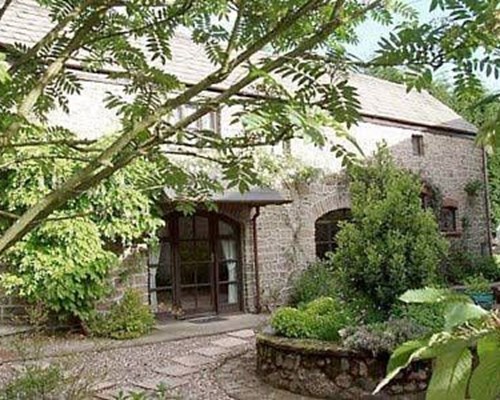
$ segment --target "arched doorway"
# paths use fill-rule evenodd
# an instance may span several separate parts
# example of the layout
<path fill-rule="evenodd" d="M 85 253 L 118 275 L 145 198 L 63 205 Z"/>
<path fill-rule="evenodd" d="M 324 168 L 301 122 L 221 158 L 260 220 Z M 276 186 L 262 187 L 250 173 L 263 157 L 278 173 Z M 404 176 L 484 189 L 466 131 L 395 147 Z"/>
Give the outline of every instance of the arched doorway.
<path fill-rule="evenodd" d="M 351 211 L 347 208 L 343 208 L 341 209 L 334 210 L 324 214 L 315 221 L 315 238 L 316 254 L 317 258 L 321 259 L 325 258 L 326 253 L 334 251 L 337 247 L 336 236 L 340 229 L 339 222 L 351 219 Z"/>
<path fill-rule="evenodd" d="M 238 223 L 220 214 L 214 213 L 199 213 L 189 216 L 178 213 L 171 213 L 165 217 L 165 226 L 159 233 L 160 244 L 157 265 L 151 265 L 150 284 L 150 302 L 159 314 L 170 314 L 174 316 L 197 315 L 238 311 L 242 310 L 241 281 L 240 232 Z"/>

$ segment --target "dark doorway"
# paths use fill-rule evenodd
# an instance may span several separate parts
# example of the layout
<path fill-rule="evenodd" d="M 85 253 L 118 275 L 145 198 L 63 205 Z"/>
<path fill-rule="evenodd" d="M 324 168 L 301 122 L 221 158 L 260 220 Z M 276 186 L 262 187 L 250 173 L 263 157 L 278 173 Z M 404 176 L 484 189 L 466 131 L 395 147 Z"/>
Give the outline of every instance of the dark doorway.
<path fill-rule="evenodd" d="M 242 310 L 241 285 L 240 237 L 239 225 L 225 216 L 215 213 L 198 213 L 188 217 L 177 212 L 166 215 L 165 226 L 159 233 L 160 245 L 156 255 L 150 256 L 150 302 L 158 314 L 169 315 L 177 317 L 212 314 L 238 311 Z"/>

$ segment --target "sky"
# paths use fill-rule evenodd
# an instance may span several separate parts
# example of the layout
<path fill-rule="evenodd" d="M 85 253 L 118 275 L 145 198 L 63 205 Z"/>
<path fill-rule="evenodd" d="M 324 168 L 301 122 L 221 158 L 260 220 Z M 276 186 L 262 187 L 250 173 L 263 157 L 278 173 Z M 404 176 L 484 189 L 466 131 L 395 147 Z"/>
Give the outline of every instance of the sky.
<path fill-rule="evenodd" d="M 379 46 L 377 44 L 380 38 L 386 36 L 390 33 L 392 28 L 389 26 L 384 26 L 373 21 L 369 21 L 359 26 L 358 31 L 360 41 L 359 44 L 349 47 L 349 51 L 363 60 L 369 60 Z M 443 17 L 444 15 L 442 11 L 437 11 L 429 12 L 430 0 L 412 0 L 407 3 L 411 5 L 419 12 L 421 21 L 428 21 L 435 18 Z M 482 77 L 486 87 L 492 90 L 500 90 L 500 85 L 499 81 L 495 80 L 493 76 L 488 77 Z M 445 79 L 449 76 L 449 72 L 445 69 L 437 75 Z"/>

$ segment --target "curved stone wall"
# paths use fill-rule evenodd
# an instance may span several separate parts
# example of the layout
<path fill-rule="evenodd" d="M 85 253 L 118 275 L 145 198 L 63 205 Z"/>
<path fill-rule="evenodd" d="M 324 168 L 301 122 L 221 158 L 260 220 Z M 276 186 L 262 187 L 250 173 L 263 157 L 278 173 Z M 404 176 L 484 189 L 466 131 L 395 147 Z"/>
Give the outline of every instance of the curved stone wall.
<path fill-rule="evenodd" d="M 368 354 L 363 354 L 340 349 L 334 344 L 324 342 L 283 338 L 261 334 L 257 338 L 257 374 L 266 382 L 276 387 L 300 394 L 319 398 L 340 399 L 390 399 L 411 400 L 424 399 L 427 386 L 430 375 L 430 363 L 416 363 L 403 372 L 380 394 L 376 396 L 370 394 L 385 375 L 388 357 L 374 357 Z"/>

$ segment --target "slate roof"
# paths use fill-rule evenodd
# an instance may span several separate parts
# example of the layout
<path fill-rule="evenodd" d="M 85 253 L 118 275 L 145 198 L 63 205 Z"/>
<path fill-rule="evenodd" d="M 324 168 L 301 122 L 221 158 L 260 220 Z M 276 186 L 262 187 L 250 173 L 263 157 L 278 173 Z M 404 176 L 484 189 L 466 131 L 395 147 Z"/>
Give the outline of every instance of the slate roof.
<path fill-rule="evenodd" d="M 465 120 L 448 107 L 426 92 L 420 92 L 412 91 L 407 94 L 405 86 L 361 74 L 352 74 L 349 82 L 357 89 L 361 106 L 361 112 L 362 116 L 427 127 L 443 129 L 474 135 L 477 131 L 476 127 Z M 51 22 L 46 10 L 42 9 L 32 0 L 14 0 L 12 4 L 0 22 L 0 44 L 11 44 L 15 42 L 21 42 L 29 45 L 40 39 L 50 28 Z M 180 32 L 172 41 L 172 51 L 173 59 L 166 65 L 169 71 L 178 76 L 180 80 L 187 84 L 194 83 L 215 69 L 206 56 L 203 49 L 191 42 L 189 36 Z M 246 72 L 243 68 L 234 72 L 219 88 L 229 85 Z M 0 7 L 4 1 L 0 0 Z"/>

